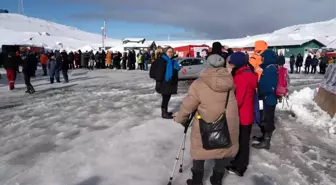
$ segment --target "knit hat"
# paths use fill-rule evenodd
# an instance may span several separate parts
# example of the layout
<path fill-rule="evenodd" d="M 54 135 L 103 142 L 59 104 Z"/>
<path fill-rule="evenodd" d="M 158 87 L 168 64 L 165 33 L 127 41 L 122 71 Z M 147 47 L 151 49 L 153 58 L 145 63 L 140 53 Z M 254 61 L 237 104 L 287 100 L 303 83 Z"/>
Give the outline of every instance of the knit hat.
<path fill-rule="evenodd" d="M 225 61 L 225 59 L 221 56 L 217 54 L 213 54 L 209 56 L 206 61 L 207 61 L 208 66 L 216 68 L 223 67 L 224 67 Z"/>
<path fill-rule="evenodd" d="M 222 51 L 222 44 L 219 42 L 214 42 L 212 45 L 212 52 L 210 53 L 215 54 L 221 55 Z"/>
<path fill-rule="evenodd" d="M 231 56 L 230 54 L 230 59 L 229 63 L 234 65 L 238 68 L 239 68 L 246 65 L 247 64 L 246 55 L 244 53 L 240 52 L 237 52 L 233 53 Z"/>

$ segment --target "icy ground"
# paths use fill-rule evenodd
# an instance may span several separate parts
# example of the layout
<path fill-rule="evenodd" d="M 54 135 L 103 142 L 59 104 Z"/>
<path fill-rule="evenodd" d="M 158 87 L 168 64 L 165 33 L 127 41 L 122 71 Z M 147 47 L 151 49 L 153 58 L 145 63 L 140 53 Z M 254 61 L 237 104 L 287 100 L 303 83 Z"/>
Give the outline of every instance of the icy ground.
<path fill-rule="evenodd" d="M 170 120 L 161 120 L 160 115 L 160 96 L 154 92 L 154 84 L 145 72 L 135 71 L 116 71 L 108 70 L 92 71 L 76 70 L 70 73 L 70 84 L 58 84 L 50 85 L 47 77 L 37 77 L 31 81 L 37 92 L 33 95 L 24 94 L 25 88 L 21 76 L 18 77 L 17 91 L 9 92 L 6 79 L 0 80 L 0 185 L 166 185 L 182 136 L 183 128 L 179 125 Z M 288 115 L 289 108 L 279 105 L 276 113 L 277 129 L 272 142 L 271 151 L 251 149 L 251 162 L 248 170 L 243 178 L 228 174 L 222 184 L 252 185 L 336 185 L 336 139 L 335 130 L 336 120 L 329 117 L 324 112 L 320 110 L 312 100 L 315 91 L 307 87 L 315 88 L 323 77 L 319 75 L 293 75 L 292 80 L 294 94 L 290 98 L 290 103 L 297 116 L 293 118 Z M 184 173 L 176 174 L 173 183 L 175 185 L 183 185 L 190 174 L 191 161 L 188 148 L 185 157 Z M 188 82 L 180 82 L 180 93 L 172 98 L 170 109 L 177 110 L 188 86 Z M 206 185 L 211 174 L 211 162 L 206 167 Z M 254 128 L 253 132 L 258 134 L 258 129 Z"/>

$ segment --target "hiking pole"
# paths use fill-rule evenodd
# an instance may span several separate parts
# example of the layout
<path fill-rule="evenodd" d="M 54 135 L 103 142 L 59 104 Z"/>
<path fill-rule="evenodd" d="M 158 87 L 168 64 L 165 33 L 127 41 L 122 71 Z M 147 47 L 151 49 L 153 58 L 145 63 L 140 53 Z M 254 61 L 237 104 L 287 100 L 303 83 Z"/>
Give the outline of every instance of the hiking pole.
<path fill-rule="evenodd" d="M 179 160 L 181 152 L 182 149 L 183 151 L 183 155 L 184 155 L 185 145 L 186 140 L 186 136 L 188 128 L 192 121 L 195 114 L 195 113 L 196 112 L 192 113 L 189 117 L 188 121 L 186 122 L 183 136 L 179 149 L 179 150 L 175 159 L 175 161 L 173 169 L 171 173 L 171 175 L 169 179 L 169 181 L 167 185 L 172 185 L 172 181 L 175 173 L 175 168 L 176 170 L 177 163 Z M 180 166 L 180 173 L 182 173 L 183 161 L 184 156 L 183 156 L 182 157 L 182 164 Z"/>

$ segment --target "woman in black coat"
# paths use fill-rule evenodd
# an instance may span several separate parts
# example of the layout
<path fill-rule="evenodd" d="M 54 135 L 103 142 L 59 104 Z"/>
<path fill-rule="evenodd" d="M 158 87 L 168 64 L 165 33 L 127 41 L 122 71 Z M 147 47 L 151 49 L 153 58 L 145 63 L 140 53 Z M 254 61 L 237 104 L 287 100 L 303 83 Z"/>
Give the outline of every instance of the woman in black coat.
<path fill-rule="evenodd" d="M 155 73 L 156 85 L 155 87 L 156 91 L 162 95 L 162 105 L 161 103 L 162 118 L 167 119 L 172 119 L 172 113 L 168 111 L 168 104 L 170 100 L 172 94 L 177 94 L 178 80 L 178 72 L 180 69 L 180 67 L 177 61 L 173 59 L 174 52 L 172 47 L 167 47 L 164 51 L 164 53 L 161 58 L 159 58 L 154 62 L 155 64 Z"/>
<path fill-rule="evenodd" d="M 27 91 L 25 92 L 31 94 L 35 92 L 35 91 L 30 81 L 31 77 L 34 75 L 35 75 L 36 62 L 36 58 L 35 54 L 31 53 L 30 52 L 23 62 L 23 72 L 24 76 L 25 84 L 27 87 Z"/>

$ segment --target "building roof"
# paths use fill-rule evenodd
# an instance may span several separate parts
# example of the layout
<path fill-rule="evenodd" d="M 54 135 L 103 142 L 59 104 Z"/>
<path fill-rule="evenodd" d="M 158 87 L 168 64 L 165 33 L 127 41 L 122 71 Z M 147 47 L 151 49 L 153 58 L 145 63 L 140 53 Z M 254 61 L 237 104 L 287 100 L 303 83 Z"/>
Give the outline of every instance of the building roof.
<path fill-rule="evenodd" d="M 138 43 L 136 42 L 145 42 L 146 39 L 144 38 L 127 38 L 123 39 L 124 44 L 125 43 L 132 42 Z"/>
<path fill-rule="evenodd" d="M 318 43 L 322 46 L 326 46 L 324 44 L 319 41 L 315 39 L 308 39 L 296 40 L 290 39 L 292 40 L 286 39 L 288 40 L 284 39 L 286 40 L 276 40 L 266 41 L 269 47 L 286 46 L 300 46 L 308 42 L 309 42 L 313 41 Z M 254 47 L 254 42 L 253 42 L 243 46 L 246 47 Z"/>

